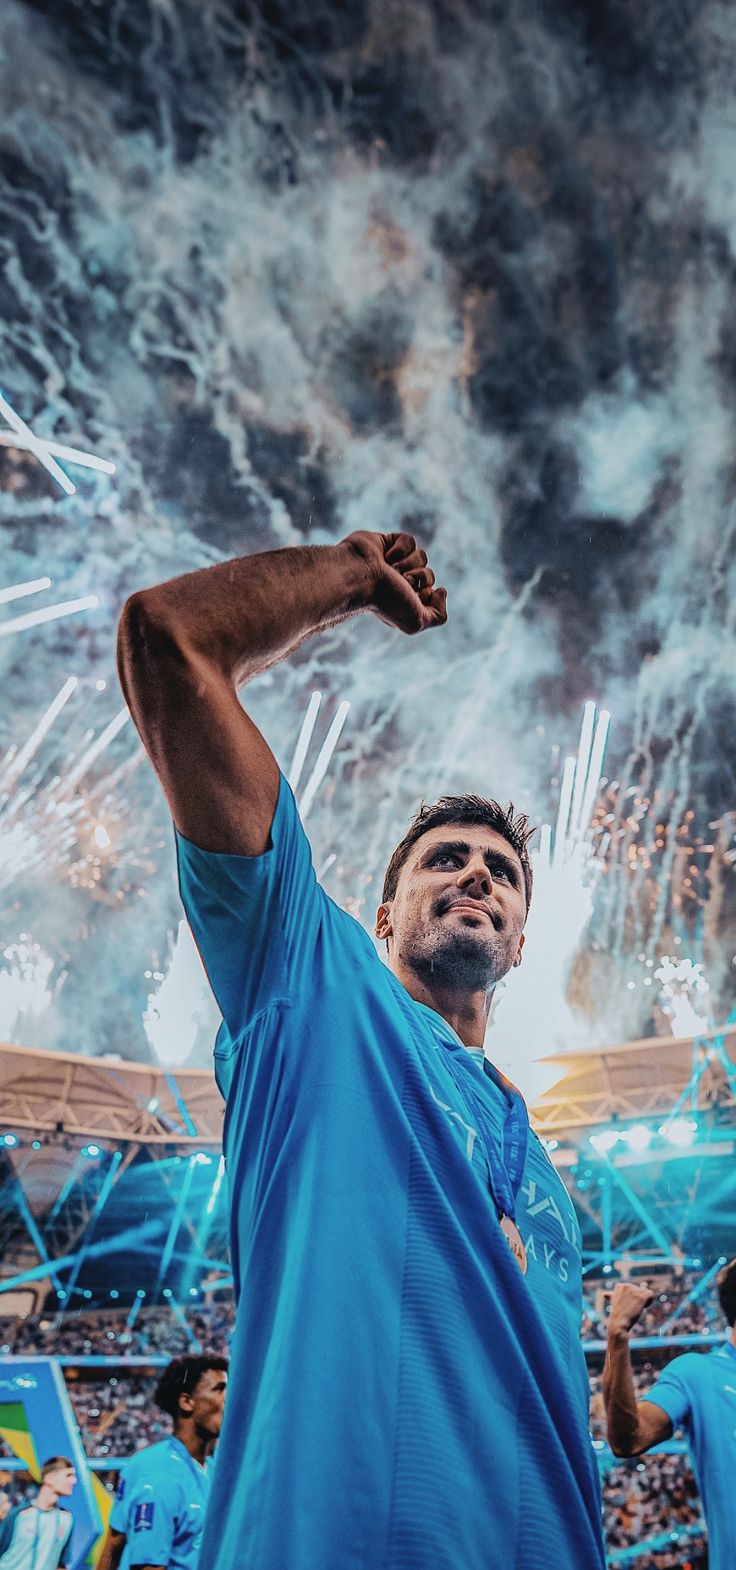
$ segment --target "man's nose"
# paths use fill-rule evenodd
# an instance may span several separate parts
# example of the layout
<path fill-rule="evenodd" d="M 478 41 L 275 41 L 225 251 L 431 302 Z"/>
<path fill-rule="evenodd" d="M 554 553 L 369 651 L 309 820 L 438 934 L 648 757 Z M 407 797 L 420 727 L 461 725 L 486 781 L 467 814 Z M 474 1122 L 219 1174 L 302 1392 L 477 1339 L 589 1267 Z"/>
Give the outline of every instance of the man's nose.
<path fill-rule="evenodd" d="M 490 893 L 492 886 L 492 879 L 490 871 L 483 857 L 479 855 L 469 860 L 458 876 L 458 886 L 465 888 L 476 886 L 485 893 Z"/>

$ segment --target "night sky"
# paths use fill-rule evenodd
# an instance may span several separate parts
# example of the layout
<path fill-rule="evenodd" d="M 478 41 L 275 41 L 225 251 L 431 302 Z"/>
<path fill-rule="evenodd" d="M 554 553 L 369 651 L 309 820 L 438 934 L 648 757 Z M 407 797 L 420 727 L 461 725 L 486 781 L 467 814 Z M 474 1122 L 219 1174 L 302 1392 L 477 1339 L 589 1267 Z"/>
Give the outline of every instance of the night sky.
<path fill-rule="evenodd" d="M 563 758 L 576 747 L 583 702 L 592 698 L 613 715 L 586 902 L 562 885 L 554 922 L 569 938 L 550 963 L 518 975 L 546 1004 L 524 1020 L 524 1056 L 670 1030 L 650 976 L 663 954 L 702 963 L 710 987 L 704 1016 L 719 1025 L 734 1009 L 736 770 L 736 423 L 736 11 L 710 0 L 564 0 L 246 4 L 5 2 L 0 40 L 0 390 L 36 433 L 111 459 L 114 478 L 66 465 L 78 493 L 67 499 L 33 454 L 0 446 L 1 585 L 49 575 L 51 588 L 0 610 L 1 748 L 21 747 L 68 676 L 79 683 L 0 815 L 0 937 L 46 959 L 44 996 L 5 1019 L 5 1033 L 30 1045 L 149 1057 L 142 1015 L 179 919 L 167 809 L 127 724 L 69 791 L 64 777 L 122 706 L 114 669 L 115 618 L 131 590 L 235 553 L 336 540 L 355 527 L 414 531 L 450 596 L 447 628 L 409 641 L 369 617 L 327 634 L 251 688 L 247 703 L 286 767 L 313 688 L 325 693 L 310 762 L 341 699 L 352 707 L 308 825 L 328 893 L 370 923 L 385 860 L 421 798 L 466 788 L 514 800 L 538 821 L 554 821 Z M 99 607 L 3 638 L 1 618 L 91 593 Z M 207 1062 L 214 1015 L 203 1003 L 191 1061 Z"/>

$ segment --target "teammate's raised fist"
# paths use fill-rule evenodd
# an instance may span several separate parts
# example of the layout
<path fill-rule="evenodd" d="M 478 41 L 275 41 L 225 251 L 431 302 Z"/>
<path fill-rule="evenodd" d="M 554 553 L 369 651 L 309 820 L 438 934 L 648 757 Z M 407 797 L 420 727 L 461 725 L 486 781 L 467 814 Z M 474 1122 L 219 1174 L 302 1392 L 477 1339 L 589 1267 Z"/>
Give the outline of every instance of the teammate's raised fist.
<path fill-rule="evenodd" d="M 654 1293 L 649 1287 L 629 1282 L 619 1282 L 614 1287 L 611 1295 L 610 1310 L 608 1322 L 608 1333 L 628 1333 L 644 1311 L 653 1301 Z"/>

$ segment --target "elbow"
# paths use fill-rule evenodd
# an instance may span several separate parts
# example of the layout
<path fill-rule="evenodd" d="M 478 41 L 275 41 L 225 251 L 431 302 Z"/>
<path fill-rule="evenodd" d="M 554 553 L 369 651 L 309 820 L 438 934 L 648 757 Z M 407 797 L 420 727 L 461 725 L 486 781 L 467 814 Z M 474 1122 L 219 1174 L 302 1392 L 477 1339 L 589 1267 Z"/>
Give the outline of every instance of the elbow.
<path fill-rule="evenodd" d="M 618 1459 L 630 1458 L 640 1454 L 645 1447 L 639 1432 L 627 1436 L 618 1435 L 614 1436 L 609 1434 L 609 1442 L 612 1453 Z"/>
<path fill-rule="evenodd" d="M 154 590 L 144 590 L 132 594 L 125 603 L 118 622 L 117 645 L 118 663 L 121 673 L 147 667 L 154 660 L 157 664 L 166 657 L 180 657 L 180 646 L 171 617 L 164 609 Z"/>
<path fill-rule="evenodd" d="M 155 700 L 166 679 L 166 671 L 181 665 L 182 654 L 169 619 L 164 615 L 154 593 L 149 590 L 134 593 L 126 602 L 119 618 L 117 638 L 117 663 L 119 677 L 124 696 L 136 724 L 140 731 L 140 718 Z"/>

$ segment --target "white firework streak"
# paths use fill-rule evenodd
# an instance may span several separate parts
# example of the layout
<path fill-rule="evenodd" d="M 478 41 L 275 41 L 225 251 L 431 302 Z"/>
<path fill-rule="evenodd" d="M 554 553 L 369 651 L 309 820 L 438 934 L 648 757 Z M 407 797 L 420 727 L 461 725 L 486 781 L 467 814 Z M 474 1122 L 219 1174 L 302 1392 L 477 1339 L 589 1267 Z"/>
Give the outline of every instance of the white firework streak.
<path fill-rule="evenodd" d="M 548 824 L 542 825 L 539 850 L 532 852 L 534 893 L 525 932 L 526 940 L 521 969 L 508 974 L 494 1011 L 488 1048 L 494 1060 L 517 1084 L 531 1102 L 559 1076 L 559 1068 L 538 1062 L 544 1056 L 581 1045 L 581 1025 L 566 999 L 570 971 L 592 912 L 595 887 L 602 868 L 602 846 L 595 850 L 591 841 L 590 820 L 595 806 L 611 716 L 591 702 L 585 705 L 577 756 L 565 761 L 555 830 Z"/>
<path fill-rule="evenodd" d="M 77 465 L 112 475 L 116 472 L 115 465 L 92 454 L 49 439 L 37 437 L 29 426 L 16 412 L 0 392 L 0 413 L 11 427 L 10 431 L 0 431 L 0 445 L 27 450 L 37 457 L 49 474 L 60 486 L 67 496 L 76 494 L 76 487 L 56 461 L 58 457 Z"/>

